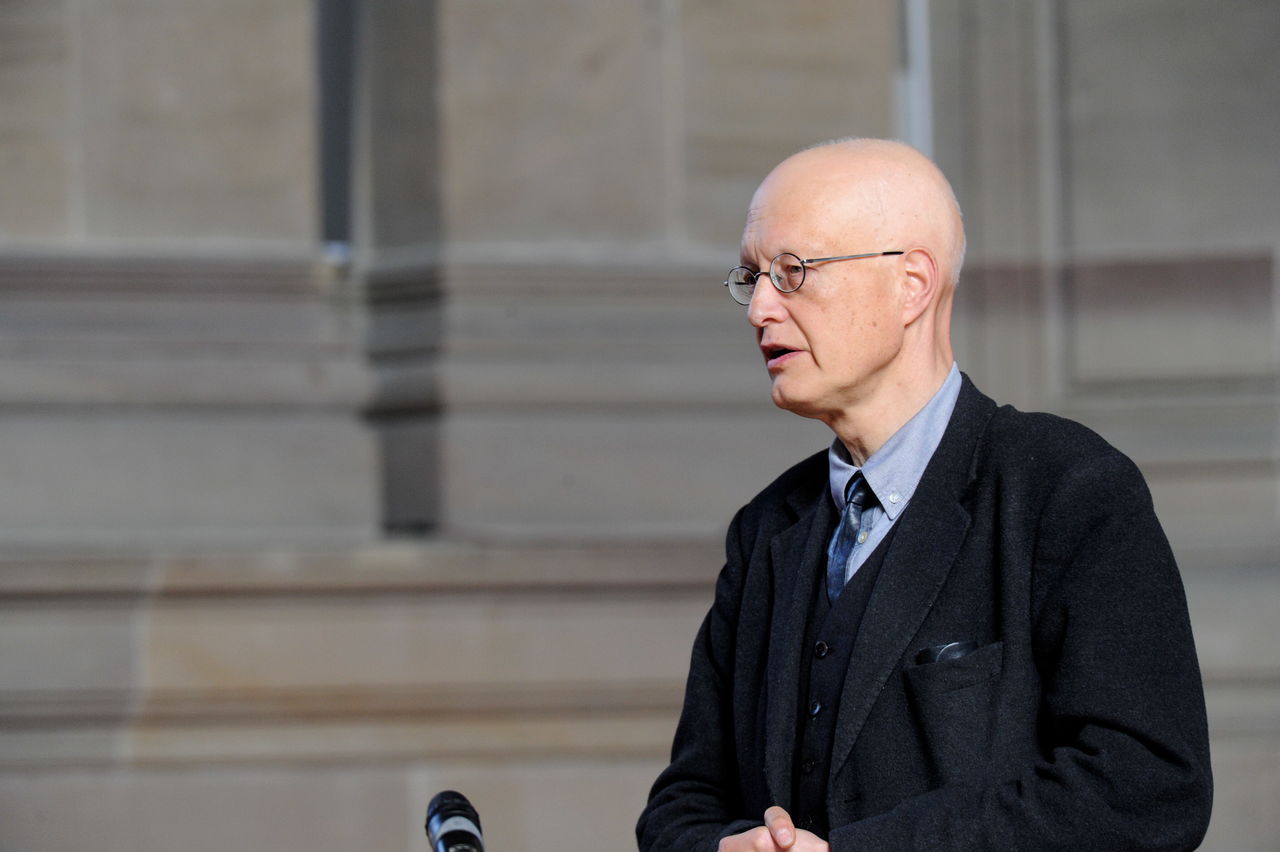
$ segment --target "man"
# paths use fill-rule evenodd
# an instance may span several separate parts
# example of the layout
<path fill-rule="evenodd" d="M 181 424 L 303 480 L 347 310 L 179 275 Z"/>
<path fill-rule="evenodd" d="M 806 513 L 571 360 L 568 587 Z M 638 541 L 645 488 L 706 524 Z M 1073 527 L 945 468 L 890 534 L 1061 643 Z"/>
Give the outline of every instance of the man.
<path fill-rule="evenodd" d="M 1182 586 L 1142 477 L 1130 461 L 1089 430 L 1059 418 L 998 407 L 955 368 L 949 336 L 950 315 L 965 246 L 960 212 L 948 182 L 931 162 L 907 145 L 877 140 L 844 140 L 805 150 L 783 162 L 763 181 L 749 208 L 738 267 L 726 282 L 754 327 L 778 407 L 826 423 L 836 435 L 831 448 L 791 468 L 740 511 L 731 524 L 714 603 L 698 634 L 670 766 L 658 777 L 636 831 L 644 852 L 783 850 L 1191 849 L 1207 829 L 1211 786 L 1203 695 Z"/>

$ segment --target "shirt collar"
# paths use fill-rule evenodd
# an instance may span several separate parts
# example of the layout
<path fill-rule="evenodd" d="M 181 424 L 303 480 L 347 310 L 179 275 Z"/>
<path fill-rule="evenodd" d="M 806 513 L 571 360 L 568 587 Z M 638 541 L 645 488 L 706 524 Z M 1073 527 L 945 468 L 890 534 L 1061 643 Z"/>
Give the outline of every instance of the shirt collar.
<path fill-rule="evenodd" d="M 946 379 L 927 404 L 896 432 L 866 462 L 860 470 L 889 520 L 895 520 L 910 500 L 930 459 L 940 442 L 955 406 L 961 384 L 958 366 L 953 362 Z M 838 511 L 844 511 L 845 489 L 848 481 L 859 469 L 853 462 L 838 436 L 833 442 L 828 452 L 830 493 Z"/>

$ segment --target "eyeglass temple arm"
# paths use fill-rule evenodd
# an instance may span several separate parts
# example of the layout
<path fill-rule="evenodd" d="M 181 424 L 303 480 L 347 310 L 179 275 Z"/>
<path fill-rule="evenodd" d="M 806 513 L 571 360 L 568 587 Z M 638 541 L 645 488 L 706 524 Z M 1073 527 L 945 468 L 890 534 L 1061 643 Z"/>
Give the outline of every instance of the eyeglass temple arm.
<path fill-rule="evenodd" d="M 802 259 L 801 262 L 805 264 L 834 261 L 848 259 L 855 259 L 871 257 L 894 255 L 901 255 L 905 253 L 904 251 L 885 251 L 881 252 L 866 253 L 842 256 Z"/>

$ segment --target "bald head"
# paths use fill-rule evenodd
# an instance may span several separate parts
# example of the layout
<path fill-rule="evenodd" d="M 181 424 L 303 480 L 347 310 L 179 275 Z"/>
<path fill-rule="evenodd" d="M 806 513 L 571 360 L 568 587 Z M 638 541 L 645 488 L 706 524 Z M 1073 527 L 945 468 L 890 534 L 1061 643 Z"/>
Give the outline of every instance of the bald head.
<path fill-rule="evenodd" d="M 907 144 L 881 139 L 842 139 L 816 145 L 791 156 L 772 171 L 758 189 L 748 212 L 747 225 L 778 210 L 803 206 L 820 218 L 831 237 L 846 245 L 849 238 L 872 241 L 840 251 L 897 250 L 920 246 L 934 255 L 942 280 L 953 287 L 958 282 L 965 252 L 965 239 L 961 212 L 949 182 L 933 162 Z"/>

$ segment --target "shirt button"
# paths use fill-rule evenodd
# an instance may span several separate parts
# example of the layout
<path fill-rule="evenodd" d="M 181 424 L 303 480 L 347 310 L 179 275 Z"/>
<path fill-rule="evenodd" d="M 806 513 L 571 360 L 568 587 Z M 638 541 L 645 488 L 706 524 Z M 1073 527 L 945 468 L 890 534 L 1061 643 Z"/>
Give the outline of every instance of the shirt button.
<path fill-rule="evenodd" d="M 813 700 L 809 708 L 809 714 L 812 718 L 818 716 L 822 709 L 821 701 Z"/>
<path fill-rule="evenodd" d="M 889 494 L 889 499 L 890 503 L 895 504 L 899 503 L 902 498 L 900 494 L 896 491 Z"/>
<path fill-rule="evenodd" d="M 807 758 L 802 761 L 800 769 L 803 774 L 811 774 L 814 770 L 817 762 L 810 758 Z"/>
<path fill-rule="evenodd" d="M 867 530 L 863 530 L 859 532 L 857 538 L 857 542 L 860 544 L 865 543 L 867 539 L 869 534 Z"/>
<path fill-rule="evenodd" d="M 820 659 L 827 657 L 831 650 L 830 646 L 824 641 L 819 640 L 815 645 L 813 651 L 815 656 Z"/>

